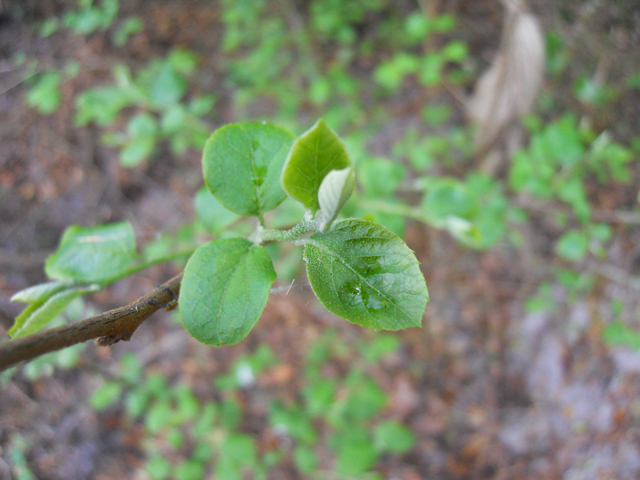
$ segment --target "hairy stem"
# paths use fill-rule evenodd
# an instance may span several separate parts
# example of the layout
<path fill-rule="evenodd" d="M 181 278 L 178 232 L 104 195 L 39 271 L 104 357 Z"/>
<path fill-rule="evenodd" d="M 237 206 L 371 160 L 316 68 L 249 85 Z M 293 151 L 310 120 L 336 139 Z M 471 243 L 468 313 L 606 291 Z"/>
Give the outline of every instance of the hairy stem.
<path fill-rule="evenodd" d="M 179 274 L 157 288 L 130 304 L 72 324 L 38 332 L 18 339 L 0 343 L 0 372 L 22 361 L 27 361 L 48 353 L 90 340 L 95 339 L 98 346 L 107 346 L 121 341 L 128 341 L 138 326 L 159 309 L 171 307 L 174 305 L 181 286 L 182 274 Z"/>
<path fill-rule="evenodd" d="M 318 230 L 319 226 L 319 221 L 304 219 L 291 229 L 286 231 L 280 230 L 262 229 L 258 231 L 257 236 L 259 243 L 262 243 L 270 241 L 296 241 L 303 235 L 309 231 Z"/>

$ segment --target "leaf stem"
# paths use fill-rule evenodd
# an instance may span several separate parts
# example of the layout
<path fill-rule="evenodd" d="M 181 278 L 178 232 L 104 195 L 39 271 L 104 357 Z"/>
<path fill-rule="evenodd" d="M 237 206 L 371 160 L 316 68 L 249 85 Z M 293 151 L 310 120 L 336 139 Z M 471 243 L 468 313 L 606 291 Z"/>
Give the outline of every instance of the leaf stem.
<path fill-rule="evenodd" d="M 320 226 L 320 222 L 316 220 L 311 219 L 310 215 L 305 214 L 305 216 L 299 223 L 289 230 L 264 229 L 259 226 L 255 234 L 256 242 L 257 244 L 261 244 L 272 241 L 296 241 L 303 235 L 308 232 L 318 230 Z"/>

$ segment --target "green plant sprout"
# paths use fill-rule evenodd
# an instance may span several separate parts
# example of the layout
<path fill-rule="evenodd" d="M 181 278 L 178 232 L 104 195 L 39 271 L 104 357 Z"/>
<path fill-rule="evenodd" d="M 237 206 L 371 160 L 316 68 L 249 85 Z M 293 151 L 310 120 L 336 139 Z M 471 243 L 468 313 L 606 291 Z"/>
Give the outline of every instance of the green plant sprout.
<path fill-rule="evenodd" d="M 67 12 L 62 19 L 51 17 L 41 23 L 38 27 L 39 32 L 42 37 L 47 37 L 54 33 L 62 25 L 70 30 L 77 35 L 88 35 L 98 30 L 105 30 L 109 28 L 114 21 L 119 11 L 119 0 L 103 0 L 95 5 L 93 0 L 78 0 L 78 10 Z"/>
<path fill-rule="evenodd" d="M 274 242 L 291 242 L 303 248 L 308 278 L 317 298 L 330 312 L 355 324 L 377 329 L 398 330 L 421 325 L 428 298 L 428 291 L 416 257 L 400 237 L 379 224 L 354 218 L 336 219 L 355 186 L 354 168 L 343 141 L 321 120 L 297 139 L 285 129 L 268 123 L 244 123 L 227 125 L 214 132 L 206 143 L 203 154 L 203 172 L 207 189 L 221 205 L 236 215 L 257 217 L 254 231 L 246 237 L 219 238 L 192 250 L 171 252 L 148 259 L 137 252 L 133 228 L 127 222 L 91 227 L 72 226 L 64 233 L 58 250 L 47 259 L 45 270 L 51 281 L 16 293 L 11 299 L 29 304 L 8 332 L 16 340 L 0 345 L 0 354 L 11 350 L 13 343 L 27 340 L 61 313 L 73 299 L 99 290 L 150 265 L 189 256 L 181 284 L 176 279 L 172 285 L 178 291 L 182 323 L 192 336 L 206 344 L 217 346 L 235 344 L 245 338 L 257 322 L 266 304 L 276 273 L 265 245 Z M 283 202 L 288 196 L 301 203 L 307 210 L 300 222 L 289 230 L 266 228 L 265 214 Z M 139 323 L 109 334 L 108 344 L 130 337 Z M 170 306 L 172 302 L 151 299 L 139 305 L 145 312 L 148 305 Z M 138 305 L 128 317 L 145 318 Z"/>
<path fill-rule="evenodd" d="M 115 84 L 91 89 L 78 96 L 76 103 L 77 108 L 76 121 L 77 125 L 85 125 L 92 122 L 102 126 L 109 126 L 115 123 L 122 110 L 127 107 L 134 107 L 138 110 L 128 121 L 125 132 L 106 132 L 102 138 L 104 144 L 121 147 L 120 162 L 125 167 L 132 168 L 151 157 L 159 141 L 167 139 L 174 154 L 182 154 L 190 147 L 202 149 L 210 130 L 200 118 L 210 112 L 215 102 L 215 95 L 205 95 L 192 98 L 188 103 L 182 101 L 187 91 L 189 77 L 193 75 L 199 58 L 192 52 L 185 49 L 173 49 L 164 59 L 156 59 L 140 70 L 135 78 L 125 65 L 116 65 L 113 72 Z"/>

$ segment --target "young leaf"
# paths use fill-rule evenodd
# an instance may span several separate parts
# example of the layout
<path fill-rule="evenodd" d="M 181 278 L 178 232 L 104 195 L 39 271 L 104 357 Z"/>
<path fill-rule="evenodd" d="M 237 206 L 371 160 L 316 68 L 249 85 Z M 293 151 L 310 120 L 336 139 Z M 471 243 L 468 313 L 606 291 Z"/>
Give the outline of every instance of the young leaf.
<path fill-rule="evenodd" d="M 36 332 L 44 327 L 62 312 L 72 300 L 84 294 L 97 291 L 100 287 L 94 286 L 66 289 L 56 293 L 44 301 L 40 301 L 31 304 L 17 317 L 13 326 L 7 333 L 14 338 L 18 338 Z"/>
<path fill-rule="evenodd" d="M 351 167 L 340 170 L 333 170 L 326 175 L 319 188 L 318 197 L 319 204 L 324 220 L 324 230 L 329 227 L 340 211 L 342 207 L 352 193 L 355 185 L 355 170 Z"/>
<path fill-rule="evenodd" d="M 50 278 L 63 282 L 76 283 L 107 283 L 116 279 L 126 273 L 133 265 L 136 259 L 135 235 L 131 225 L 127 222 L 91 227 L 71 226 L 64 233 L 58 250 L 47 259 L 45 266 L 45 271 Z"/>
<path fill-rule="evenodd" d="M 415 437 L 411 430 L 401 423 L 391 420 L 387 420 L 376 426 L 374 434 L 375 438 L 375 445 L 379 451 L 388 451 L 392 453 L 399 454 L 405 453 L 411 449 L 415 443 Z"/>
<path fill-rule="evenodd" d="M 320 207 L 318 197 L 318 193 L 323 180 L 330 171 L 352 168 L 352 163 L 342 141 L 326 124 L 322 119 L 308 131 L 296 140 L 288 156 L 282 175 L 282 184 L 286 192 L 293 198 L 315 213 Z"/>
<path fill-rule="evenodd" d="M 35 108 L 41 113 L 45 115 L 51 114 L 57 110 L 61 102 L 61 96 L 59 88 L 63 76 L 58 72 L 47 72 L 40 76 L 38 80 L 27 94 L 26 101 L 29 106 Z"/>
<path fill-rule="evenodd" d="M 304 252 L 309 280 L 314 291 L 321 303 L 331 312 L 356 324 L 377 329 L 398 330 L 421 325 L 423 315 L 428 299 L 428 291 L 414 254 L 399 237 L 382 226 L 360 219 L 346 219 L 335 223 L 330 231 L 316 233 L 306 241 Z"/>
<path fill-rule="evenodd" d="M 42 302 L 51 296 L 64 288 L 62 283 L 57 281 L 53 281 L 33 286 L 17 292 L 9 299 L 13 302 L 30 303 Z"/>
<path fill-rule="evenodd" d="M 378 455 L 372 443 L 369 439 L 359 439 L 347 443 L 342 447 L 338 453 L 337 463 L 336 468 L 340 474 L 350 477 L 362 475 L 374 466 L 378 459 Z"/>
<path fill-rule="evenodd" d="M 571 230 L 564 234 L 559 240 L 556 245 L 556 252 L 563 258 L 570 261 L 579 261 L 585 256 L 588 250 L 588 238 L 584 233 L 577 230 Z"/>
<path fill-rule="evenodd" d="M 212 241 L 197 249 L 186 265 L 179 301 L 183 324 L 190 334 L 203 343 L 217 346 L 234 344 L 240 342 L 256 324 L 266 304 L 271 286 L 276 276 L 270 257 L 264 248 L 255 246 L 247 240 L 239 238 Z"/>
<path fill-rule="evenodd" d="M 289 149 L 294 139 L 293 135 L 285 129 L 270 124 L 254 123 L 242 123 L 224 126 L 214 132 L 206 143 L 203 154 L 203 171 L 206 184 L 210 191 L 226 208 L 240 215 L 261 217 L 264 213 L 273 209 L 287 197 L 278 180 Z"/>

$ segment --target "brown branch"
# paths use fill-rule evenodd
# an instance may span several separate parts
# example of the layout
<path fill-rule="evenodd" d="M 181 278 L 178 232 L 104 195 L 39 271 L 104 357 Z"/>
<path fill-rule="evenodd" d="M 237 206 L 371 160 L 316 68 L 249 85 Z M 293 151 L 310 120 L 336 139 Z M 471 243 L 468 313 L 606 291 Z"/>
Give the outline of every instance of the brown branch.
<path fill-rule="evenodd" d="M 48 353 L 96 338 L 96 344 L 100 346 L 108 346 L 120 341 L 128 341 L 140 324 L 158 310 L 164 308 L 170 308 L 174 306 L 181 286 L 182 274 L 179 274 L 157 288 L 130 304 L 72 324 L 38 332 L 18 339 L 0 343 L 0 372 L 22 361 L 27 361 Z"/>

